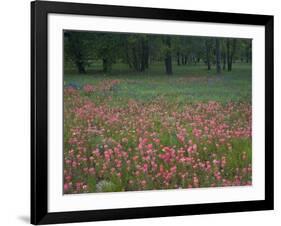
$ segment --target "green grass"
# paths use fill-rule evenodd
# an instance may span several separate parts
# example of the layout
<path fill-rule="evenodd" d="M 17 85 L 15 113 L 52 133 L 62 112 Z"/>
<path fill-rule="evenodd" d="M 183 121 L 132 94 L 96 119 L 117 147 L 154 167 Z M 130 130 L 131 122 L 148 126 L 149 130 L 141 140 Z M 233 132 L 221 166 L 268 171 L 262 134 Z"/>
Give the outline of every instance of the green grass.
<path fill-rule="evenodd" d="M 138 73 L 131 70 L 124 64 L 117 64 L 113 66 L 112 72 L 108 74 L 104 74 L 99 70 L 100 65 L 96 65 L 96 71 L 90 68 L 86 75 L 77 75 L 74 70 L 65 70 L 65 74 L 64 78 L 65 84 L 76 83 L 80 85 L 91 84 L 98 86 L 100 82 L 106 79 L 120 79 L 121 81 L 115 88 L 112 98 L 112 104 L 126 102 L 129 98 L 141 101 L 151 101 L 156 98 L 163 98 L 167 101 L 181 103 L 201 101 L 217 101 L 221 102 L 236 101 L 251 101 L 251 64 L 234 64 L 232 72 L 222 71 L 222 75 L 217 75 L 214 67 L 209 73 L 204 64 L 179 66 L 175 65 L 173 67 L 174 74 L 169 76 L 164 73 L 164 66 L 160 64 L 151 66 L 148 70 L 142 73 Z M 103 93 L 98 93 L 95 95 L 107 95 Z"/>

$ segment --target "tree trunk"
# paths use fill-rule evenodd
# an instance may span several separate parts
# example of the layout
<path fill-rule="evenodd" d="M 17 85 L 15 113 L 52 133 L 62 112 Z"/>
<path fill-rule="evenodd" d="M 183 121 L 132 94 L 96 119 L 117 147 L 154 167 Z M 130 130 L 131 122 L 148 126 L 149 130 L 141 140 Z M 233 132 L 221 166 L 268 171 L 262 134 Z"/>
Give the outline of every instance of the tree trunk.
<path fill-rule="evenodd" d="M 180 65 L 180 54 L 181 53 L 177 52 L 177 65 Z"/>
<path fill-rule="evenodd" d="M 139 67 L 138 57 L 137 56 L 136 49 L 134 46 L 132 49 L 132 60 L 133 58 L 132 64 L 135 70 L 135 71 L 139 71 L 140 70 Z"/>
<path fill-rule="evenodd" d="M 166 42 L 167 50 L 165 58 L 165 62 L 166 74 L 171 75 L 172 73 L 172 62 L 171 47 L 171 39 L 168 35 L 168 37 L 166 37 Z"/>
<path fill-rule="evenodd" d="M 210 54 L 210 47 L 207 39 L 205 43 L 206 47 L 206 60 L 208 71 L 212 70 L 211 69 Z"/>
<path fill-rule="evenodd" d="M 226 42 L 227 48 L 227 70 L 230 71 L 231 71 L 232 67 L 231 57 L 230 48 L 230 39 L 227 39 L 227 44 Z"/>
<path fill-rule="evenodd" d="M 192 61 L 194 65 L 195 63 L 195 66 L 197 62 L 196 58 L 195 53 L 192 53 Z"/>
<path fill-rule="evenodd" d="M 216 68 L 217 74 L 221 74 L 221 53 L 220 46 L 220 42 L 219 38 L 216 38 Z"/>
<path fill-rule="evenodd" d="M 71 51 L 73 55 L 71 56 L 74 58 L 72 58 L 77 69 L 79 74 L 84 74 L 86 73 L 85 64 L 86 66 L 85 57 L 83 54 L 82 50 L 83 46 L 79 37 L 80 36 L 78 36 L 74 34 L 68 34 L 67 36 L 69 40 L 70 46 Z"/>
<path fill-rule="evenodd" d="M 134 70 L 138 72 L 142 72 L 149 67 L 149 45 L 148 40 L 147 40 L 144 38 L 140 38 L 133 44 L 127 48 L 127 57 L 129 64 Z"/>
<path fill-rule="evenodd" d="M 224 52 L 222 53 L 223 65 L 223 70 L 227 69 L 226 68 L 226 53 Z"/>
<path fill-rule="evenodd" d="M 181 55 L 182 65 L 186 64 L 185 61 L 185 56 L 183 54 Z"/>
<path fill-rule="evenodd" d="M 172 75 L 172 66 L 171 55 L 167 56 L 166 56 L 165 60 L 166 74 L 171 75 Z"/>
<path fill-rule="evenodd" d="M 130 54 L 129 48 L 127 43 L 126 41 L 125 48 L 125 52 L 126 56 L 125 54 L 125 59 L 129 66 L 129 68 L 131 68 L 132 70 L 133 67 L 131 59 Z"/>
<path fill-rule="evenodd" d="M 85 67 L 82 61 L 78 60 L 77 59 L 76 64 L 79 74 L 85 74 L 86 72 Z"/>
<path fill-rule="evenodd" d="M 146 41 L 144 52 L 144 59 L 145 57 L 144 62 L 144 66 L 146 70 L 149 66 L 149 51 L 150 53 L 149 48 L 149 43 L 150 42 Z"/>
<path fill-rule="evenodd" d="M 233 39 L 231 44 L 229 39 L 227 39 L 227 55 L 228 55 L 227 59 L 228 63 L 227 61 L 228 65 L 228 71 L 231 71 L 232 69 L 232 65 L 234 56 L 236 49 L 236 39 Z"/>
<path fill-rule="evenodd" d="M 110 72 L 111 70 L 111 63 L 109 59 L 105 58 L 101 59 L 103 60 L 103 72 L 106 73 Z"/>
<path fill-rule="evenodd" d="M 142 38 L 141 42 L 140 57 L 140 72 L 143 72 L 145 69 L 145 42 Z"/>

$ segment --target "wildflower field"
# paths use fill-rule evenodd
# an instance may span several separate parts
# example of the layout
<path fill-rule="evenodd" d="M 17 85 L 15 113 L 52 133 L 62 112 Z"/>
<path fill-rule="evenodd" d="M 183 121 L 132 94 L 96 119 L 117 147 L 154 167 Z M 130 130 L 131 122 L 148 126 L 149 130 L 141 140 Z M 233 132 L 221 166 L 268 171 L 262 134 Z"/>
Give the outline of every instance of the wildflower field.
<path fill-rule="evenodd" d="M 64 193 L 108 192 L 188 188 L 251 185 L 251 151 L 252 145 L 251 132 L 252 128 L 251 89 L 251 71 L 249 67 L 240 65 L 235 74 L 233 72 L 218 76 L 198 72 L 198 75 L 175 75 L 171 76 L 163 75 L 114 75 L 110 76 L 72 75 L 65 75 L 64 100 Z"/>

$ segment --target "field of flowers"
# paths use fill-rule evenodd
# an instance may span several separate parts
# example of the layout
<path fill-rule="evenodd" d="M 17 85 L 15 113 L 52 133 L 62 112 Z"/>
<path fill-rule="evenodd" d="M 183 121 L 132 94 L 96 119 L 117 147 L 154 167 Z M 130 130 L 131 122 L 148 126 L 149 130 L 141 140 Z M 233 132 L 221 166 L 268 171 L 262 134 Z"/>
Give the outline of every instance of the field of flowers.
<path fill-rule="evenodd" d="M 152 80 L 148 82 L 139 78 L 98 78 L 93 83 L 75 84 L 66 84 L 64 88 L 64 194 L 78 193 L 128 191 L 207 187 L 251 185 L 252 181 L 251 153 L 252 147 L 252 113 L 249 88 L 245 94 L 236 87 L 233 92 L 218 81 L 210 81 L 204 77 L 198 79 L 193 77 L 189 78 L 179 77 L 173 79 L 162 76 L 161 80 Z M 206 94 L 204 99 L 203 91 L 213 86 L 214 93 L 219 90 L 218 94 L 211 95 Z M 194 98 L 192 92 L 202 92 L 202 95 Z M 230 96 L 221 99 L 220 95 Z M 163 85 L 170 84 L 170 88 Z M 244 98 L 239 99 L 238 94 Z M 236 95 L 231 98 L 232 93 Z M 243 88 L 243 84 L 238 85 Z"/>

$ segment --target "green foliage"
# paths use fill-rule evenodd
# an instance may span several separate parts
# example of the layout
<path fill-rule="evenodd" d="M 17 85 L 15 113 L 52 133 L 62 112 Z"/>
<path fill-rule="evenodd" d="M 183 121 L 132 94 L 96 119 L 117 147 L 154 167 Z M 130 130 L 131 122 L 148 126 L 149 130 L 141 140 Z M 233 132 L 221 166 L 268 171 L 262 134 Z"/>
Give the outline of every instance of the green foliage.
<path fill-rule="evenodd" d="M 95 192 L 96 190 L 96 178 L 93 176 L 88 176 L 88 180 L 87 181 L 89 192 Z"/>
<path fill-rule="evenodd" d="M 102 62 L 102 68 L 99 69 L 105 74 L 111 73 L 112 68 L 114 64 L 125 63 L 127 66 L 135 71 L 144 73 L 149 67 L 163 61 L 165 66 L 162 70 L 168 74 L 172 72 L 173 64 L 182 65 L 204 63 L 209 70 L 211 70 L 212 65 L 216 65 L 218 59 L 222 59 L 223 69 L 226 70 L 226 64 L 228 70 L 232 71 L 232 63 L 239 62 L 251 63 L 251 40 L 247 39 L 225 38 L 185 36 L 167 35 L 143 34 L 118 33 L 108 32 L 90 32 L 64 31 L 64 70 L 75 69 L 79 74 L 88 73 L 90 68 L 93 68 L 97 61 Z M 219 52 L 222 57 L 216 57 L 218 53 L 215 47 L 215 38 L 219 41 L 221 47 Z"/>

